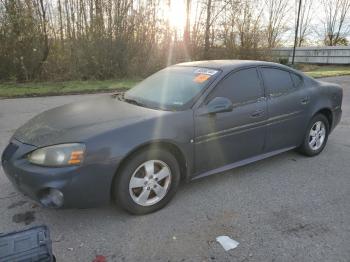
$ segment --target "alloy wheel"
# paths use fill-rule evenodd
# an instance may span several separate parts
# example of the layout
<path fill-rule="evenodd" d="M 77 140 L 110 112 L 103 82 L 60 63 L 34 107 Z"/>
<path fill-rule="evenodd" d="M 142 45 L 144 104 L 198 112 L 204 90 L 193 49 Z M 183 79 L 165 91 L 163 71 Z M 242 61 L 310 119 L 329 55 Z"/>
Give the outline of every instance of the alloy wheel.
<path fill-rule="evenodd" d="M 314 151 L 316 151 L 321 148 L 325 140 L 326 136 L 326 128 L 325 124 L 321 121 L 316 121 L 318 122 L 315 122 L 310 131 L 309 136 L 309 144 L 310 148 Z"/>
<path fill-rule="evenodd" d="M 132 175 L 129 184 L 129 192 L 131 197 L 136 204 L 143 206 L 150 206 L 155 204 L 162 200 L 166 195 L 170 187 L 171 179 L 171 171 L 167 164 L 160 160 L 148 160 L 139 166 Z"/>

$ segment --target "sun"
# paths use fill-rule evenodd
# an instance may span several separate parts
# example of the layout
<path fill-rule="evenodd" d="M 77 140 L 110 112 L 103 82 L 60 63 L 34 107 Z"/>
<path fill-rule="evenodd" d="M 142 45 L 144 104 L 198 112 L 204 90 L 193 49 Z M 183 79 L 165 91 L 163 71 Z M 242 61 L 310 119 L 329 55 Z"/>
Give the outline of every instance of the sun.
<path fill-rule="evenodd" d="M 183 31 L 184 29 L 185 23 L 185 19 L 186 13 L 184 1 L 178 0 L 176 1 L 171 1 L 171 3 L 168 17 L 170 26 L 177 31 Z"/>

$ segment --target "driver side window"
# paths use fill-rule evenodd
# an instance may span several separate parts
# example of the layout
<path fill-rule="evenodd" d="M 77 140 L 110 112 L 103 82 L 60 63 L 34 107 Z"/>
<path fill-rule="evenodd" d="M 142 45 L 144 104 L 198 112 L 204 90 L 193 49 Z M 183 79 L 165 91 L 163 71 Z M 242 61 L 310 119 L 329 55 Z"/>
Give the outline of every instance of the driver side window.
<path fill-rule="evenodd" d="M 254 101 L 263 96 L 263 90 L 261 86 L 259 76 L 256 68 L 249 68 L 240 70 L 231 74 L 219 83 L 218 85 L 209 96 L 207 102 L 216 97 L 225 97 L 231 100 L 233 104 L 246 103 L 244 102 Z"/>

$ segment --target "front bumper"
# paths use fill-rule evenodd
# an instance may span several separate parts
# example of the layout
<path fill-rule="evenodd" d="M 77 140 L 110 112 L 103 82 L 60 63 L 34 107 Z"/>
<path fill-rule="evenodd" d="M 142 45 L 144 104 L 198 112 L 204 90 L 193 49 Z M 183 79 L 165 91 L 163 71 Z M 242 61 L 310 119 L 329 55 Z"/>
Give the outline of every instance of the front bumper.
<path fill-rule="evenodd" d="M 34 200 L 45 206 L 49 206 L 45 198 L 51 190 L 61 192 L 63 196 L 63 203 L 58 207 L 71 208 L 81 208 L 98 206 L 110 202 L 111 196 L 111 186 L 115 171 L 115 166 L 102 163 L 95 163 L 91 164 L 85 163 L 80 166 L 62 167 L 57 168 L 37 166 L 29 163 L 25 157 L 29 153 L 37 148 L 34 146 L 22 143 L 16 140 L 12 140 L 3 153 L 1 160 L 4 172 L 17 189 Z"/>

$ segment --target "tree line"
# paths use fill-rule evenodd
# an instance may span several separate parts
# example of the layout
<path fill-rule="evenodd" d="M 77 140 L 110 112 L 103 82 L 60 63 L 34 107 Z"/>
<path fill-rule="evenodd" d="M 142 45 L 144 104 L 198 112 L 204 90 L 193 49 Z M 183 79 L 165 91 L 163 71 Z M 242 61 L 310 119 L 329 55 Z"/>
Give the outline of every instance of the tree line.
<path fill-rule="evenodd" d="M 295 30 L 296 10 L 295 1 L 285 0 L 0 0 L 0 81 L 67 80 L 108 79 L 135 76 L 145 76 L 167 65 L 183 61 L 206 59 L 260 59 L 271 60 L 268 50 L 272 48 L 287 45 Z M 348 45 L 347 38 L 349 31 L 349 18 L 350 0 L 302 0 L 302 5 L 298 35 L 298 46 L 313 44 L 332 45 Z M 184 14 L 178 18 L 185 21 L 183 28 L 174 27 L 170 22 L 169 11 L 173 5 L 183 1 Z M 313 21 L 316 12 L 319 17 L 317 21 Z"/>

